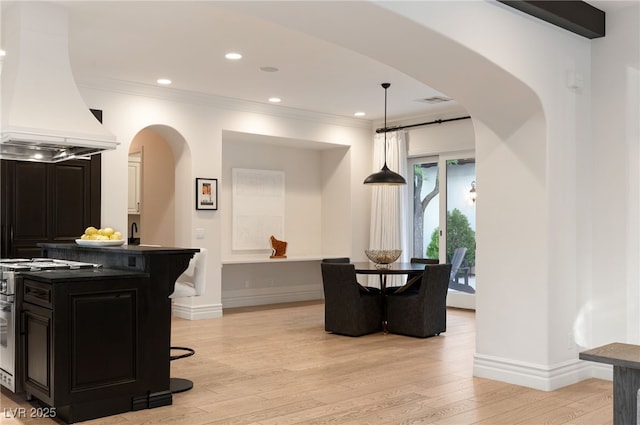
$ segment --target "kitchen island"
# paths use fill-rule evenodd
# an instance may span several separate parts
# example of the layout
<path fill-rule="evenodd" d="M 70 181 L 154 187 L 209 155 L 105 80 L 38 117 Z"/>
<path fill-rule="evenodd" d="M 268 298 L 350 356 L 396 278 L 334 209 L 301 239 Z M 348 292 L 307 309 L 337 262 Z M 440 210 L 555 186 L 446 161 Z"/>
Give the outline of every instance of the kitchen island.
<path fill-rule="evenodd" d="M 102 268 L 91 270 L 71 270 L 24 273 L 22 311 L 25 319 L 22 333 L 25 386 L 28 397 L 34 397 L 55 409 L 58 417 L 69 423 L 135 410 L 171 405 L 170 376 L 171 305 L 169 297 L 176 281 L 198 249 L 136 246 L 104 247 L 81 247 L 74 244 L 40 244 L 42 257 L 102 264 Z"/>

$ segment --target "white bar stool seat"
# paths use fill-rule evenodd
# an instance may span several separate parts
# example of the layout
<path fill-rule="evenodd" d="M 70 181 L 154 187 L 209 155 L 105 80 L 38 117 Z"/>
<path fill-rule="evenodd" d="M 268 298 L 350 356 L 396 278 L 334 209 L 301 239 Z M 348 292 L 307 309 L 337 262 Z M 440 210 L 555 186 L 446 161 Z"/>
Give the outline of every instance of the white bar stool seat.
<path fill-rule="evenodd" d="M 206 279 L 206 259 L 207 249 L 203 248 L 199 248 L 199 252 L 195 253 L 193 258 L 191 259 L 188 267 L 183 274 L 179 276 L 175 283 L 174 291 L 168 298 L 182 298 L 200 296 L 204 294 Z M 193 381 L 182 378 L 172 378 L 170 380 L 170 392 L 177 393 L 189 390 L 193 387 Z M 182 354 L 174 355 L 170 355 L 170 361 L 192 356 L 196 353 L 192 348 L 186 347 L 172 346 L 170 350 L 179 350 L 185 352 Z"/>

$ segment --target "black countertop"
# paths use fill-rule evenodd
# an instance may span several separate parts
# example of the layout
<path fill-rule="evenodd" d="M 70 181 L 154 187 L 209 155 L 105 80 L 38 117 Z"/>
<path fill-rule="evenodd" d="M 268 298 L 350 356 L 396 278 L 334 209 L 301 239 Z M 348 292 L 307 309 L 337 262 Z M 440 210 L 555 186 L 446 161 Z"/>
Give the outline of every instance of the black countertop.
<path fill-rule="evenodd" d="M 96 268 L 92 269 L 73 269 L 51 270 L 26 272 L 22 272 L 21 276 L 34 280 L 54 284 L 60 282 L 68 282 L 88 280 L 92 280 L 111 279 L 115 278 L 122 279 L 130 278 L 149 277 L 148 273 L 136 271 L 102 268 Z"/>
<path fill-rule="evenodd" d="M 110 246 L 99 247 L 89 246 L 83 246 L 73 243 L 42 243 L 38 244 L 41 248 L 64 249 L 72 249 L 76 251 L 95 252 L 120 253 L 125 254 L 148 254 L 152 255 L 157 254 L 169 254 L 189 252 L 199 252 L 199 248 L 186 248 L 170 247 L 146 245 L 132 245 Z"/>

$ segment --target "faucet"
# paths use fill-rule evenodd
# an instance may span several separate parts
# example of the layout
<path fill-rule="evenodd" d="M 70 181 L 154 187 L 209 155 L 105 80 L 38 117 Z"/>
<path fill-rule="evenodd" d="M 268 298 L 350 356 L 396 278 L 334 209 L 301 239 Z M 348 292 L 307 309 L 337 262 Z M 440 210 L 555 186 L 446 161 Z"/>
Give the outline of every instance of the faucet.
<path fill-rule="evenodd" d="M 132 222 L 131 227 L 131 238 L 135 237 L 134 236 L 134 232 L 137 232 L 138 230 L 136 222 Z"/>

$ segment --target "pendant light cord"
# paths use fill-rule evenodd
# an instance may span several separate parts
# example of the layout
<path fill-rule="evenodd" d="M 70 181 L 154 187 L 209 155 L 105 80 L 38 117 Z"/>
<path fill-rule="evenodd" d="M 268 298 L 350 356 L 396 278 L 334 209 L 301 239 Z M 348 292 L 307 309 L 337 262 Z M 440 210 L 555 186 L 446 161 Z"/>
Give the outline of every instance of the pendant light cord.
<path fill-rule="evenodd" d="M 384 118 L 384 128 L 387 128 L 387 90 L 390 86 L 390 83 L 383 83 L 380 85 L 384 88 L 385 96 Z M 387 164 L 387 134 L 385 131 L 384 136 L 384 165 L 386 168 Z"/>

